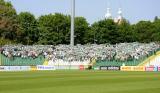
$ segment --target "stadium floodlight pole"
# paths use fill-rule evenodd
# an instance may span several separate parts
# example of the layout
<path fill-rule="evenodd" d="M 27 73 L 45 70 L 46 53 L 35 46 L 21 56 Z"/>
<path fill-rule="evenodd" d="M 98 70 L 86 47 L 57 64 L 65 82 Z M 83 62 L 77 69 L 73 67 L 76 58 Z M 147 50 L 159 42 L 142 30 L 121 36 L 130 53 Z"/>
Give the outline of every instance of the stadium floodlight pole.
<path fill-rule="evenodd" d="M 71 0 L 72 4 L 71 5 L 71 31 L 70 40 L 70 44 L 73 48 L 74 44 L 74 26 L 75 12 L 75 0 Z"/>

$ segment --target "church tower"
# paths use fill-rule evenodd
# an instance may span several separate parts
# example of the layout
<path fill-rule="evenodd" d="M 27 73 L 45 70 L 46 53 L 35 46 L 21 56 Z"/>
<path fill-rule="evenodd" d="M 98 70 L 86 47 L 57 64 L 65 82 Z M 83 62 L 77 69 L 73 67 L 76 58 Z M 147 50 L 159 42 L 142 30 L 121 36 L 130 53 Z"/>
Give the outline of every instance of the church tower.
<path fill-rule="evenodd" d="M 105 15 L 105 19 L 112 19 L 112 15 L 110 5 L 109 0 L 107 3 L 107 13 Z"/>
<path fill-rule="evenodd" d="M 107 13 L 105 14 L 105 18 L 108 19 L 112 19 L 111 9 L 108 7 L 107 9 Z"/>
<path fill-rule="evenodd" d="M 123 20 L 122 10 L 123 9 L 119 8 L 117 14 L 119 15 L 114 19 L 115 23 L 121 24 L 121 23 Z"/>

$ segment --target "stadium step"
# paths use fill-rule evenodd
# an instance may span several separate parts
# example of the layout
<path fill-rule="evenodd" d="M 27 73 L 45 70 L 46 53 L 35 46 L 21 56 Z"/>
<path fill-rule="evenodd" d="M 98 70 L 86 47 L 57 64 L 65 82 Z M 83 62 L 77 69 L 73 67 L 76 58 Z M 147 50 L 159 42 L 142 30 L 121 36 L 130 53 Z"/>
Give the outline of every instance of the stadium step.
<path fill-rule="evenodd" d="M 93 65 L 92 66 L 96 64 L 96 59 L 94 58 L 92 59 L 91 60 L 91 61 L 89 65 Z"/>
<path fill-rule="evenodd" d="M 157 53 L 153 55 L 148 58 L 138 65 L 139 66 L 144 66 L 149 63 L 153 61 L 155 59 L 160 56 L 160 51 L 157 51 L 159 52 L 155 52 Z"/>
<path fill-rule="evenodd" d="M 43 65 L 48 65 L 48 61 L 46 59 L 45 62 L 44 61 Z"/>

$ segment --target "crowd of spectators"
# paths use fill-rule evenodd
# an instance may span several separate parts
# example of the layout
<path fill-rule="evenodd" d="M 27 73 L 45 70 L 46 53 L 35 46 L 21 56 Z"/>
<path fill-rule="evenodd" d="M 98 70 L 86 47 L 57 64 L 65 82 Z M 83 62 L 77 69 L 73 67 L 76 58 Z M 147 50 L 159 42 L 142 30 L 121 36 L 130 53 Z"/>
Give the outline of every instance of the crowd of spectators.
<path fill-rule="evenodd" d="M 56 45 L 58 46 L 50 45 L 34 45 L 30 46 L 26 45 L 5 45 L 0 47 L 0 53 L 7 57 L 11 57 L 32 58 L 36 58 L 41 55 L 45 57 L 46 59 L 50 60 L 54 60 L 61 59 L 65 61 L 82 61 L 87 60 L 93 58 L 95 58 L 99 60 L 117 60 L 122 61 L 133 60 L 137 60 L 145 57 L 150 55 L 150 53 L 154 53 L 160 48 L 160 44 L 156 43 L 150 43 L 146 44 L 144 43 L 140 43 L 134 42 L 136 43 L 121 43 L 113 45 L 109 44 L 103 44 L 99 45 L 95 44 L 83 45 L 77 45 L 73 47 L 72 47 L 69 45 Z"/>

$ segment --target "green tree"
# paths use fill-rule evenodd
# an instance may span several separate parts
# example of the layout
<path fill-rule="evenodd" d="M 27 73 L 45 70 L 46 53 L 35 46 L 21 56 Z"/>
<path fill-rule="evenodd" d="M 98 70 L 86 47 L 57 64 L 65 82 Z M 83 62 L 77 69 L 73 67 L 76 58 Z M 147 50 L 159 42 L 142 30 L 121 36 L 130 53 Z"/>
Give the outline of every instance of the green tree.
<path fill-rule="evenodd" d="M 113 23 L 115 22 L 111 19 L 107 19 L 109 20 L 102 20 L 97 22 L 93 24 L 91 28 L 93 30 L 92 33 L 93 31 L 92 37 L 93 35 L 93 39 L 91 39 L 95 41 L 93 42 L 99 43 L 97 44 L 112 43 L 118 43 L 119 42 L 119 38 L 118 27 L 116 23 Z"/>
<path fill-rule="evenodd" d="M 89 24 L 84 17 L 76 17 L 75 20 L 75 44 L 85 44 L 85 35 L 89 29 Z"/>
<path fill-rule="evenodd" d="M 124 21 L 120 22 L 122 23 L 118 25 L 119 35 L 120 33 L 119 41 L 122 42 L 134 42 L 135 40 L 133 31 L 132 27 L 129 22 L 125 19 L 122 20 Z"/>
<path fill-rule="evenodd" d="M 18 40 L 19 43 L 30 45 L 36 43 L 38 40 L 39 34 L 38 29 L 38 25 L 36 20 L 33 14 L 32 14 L 28 12 L 21 12 L 18 16 L 17 20 L 18 20 L 20 26 L 21 34 Z"/>
<path fill-rule="evenodd" d="M 15 41 L 16 41 L 16 36 L 18 35 L 19 29 L 19 28 L 16 18 L 17 17 L 16 10 L 15 10 L 10 2 L 5 2 L 4 0 L 0 0 L 0 35 L 1 39 L 8 39 L 7 42 L 8 40 Z"/>
<path fill-rule="evenodd" d="M 70 34 L 69 36 L 70 24 L 70 17 L 68 16 L 62 15 L 64 14 L 55 13 L 54 15 L 52 14 L 42 16 L 38 19 L 40 34 L 39 42 L 37 43 L 42 44 L 68 44 L 69 42 L 69 38 Z"/>
<path fill-rule="evenodd" d="M 137 23 L 134 27 L 135 37 L 136 35 L 135 39 L 136 37 L 136 41 L 141 42 L 145 42 L 146 43 L 151 42 L 155 41 L 154 40 L 153 36 L 154 32 L 153 30 L 154 26 L 152 23 L 153 22 L 147 21 L 141 21 Z"/>
<path fill-rule="evenodd" d="M 154 27 L 152 28 L 154 32 L 152 36 L 153 39 L 154 37 L 154 41 L 159 42 L 160 40 L 160 19 L 157 17 L 155 17 L 155 19 L 153 23 Z"/>

